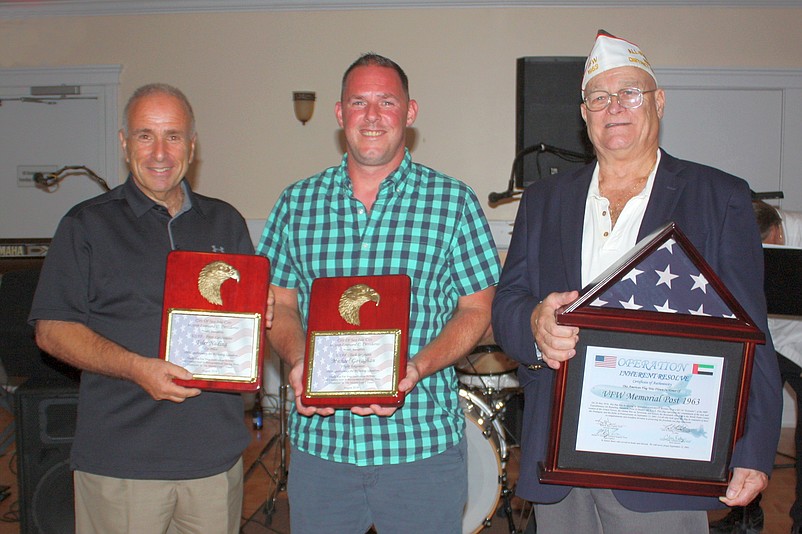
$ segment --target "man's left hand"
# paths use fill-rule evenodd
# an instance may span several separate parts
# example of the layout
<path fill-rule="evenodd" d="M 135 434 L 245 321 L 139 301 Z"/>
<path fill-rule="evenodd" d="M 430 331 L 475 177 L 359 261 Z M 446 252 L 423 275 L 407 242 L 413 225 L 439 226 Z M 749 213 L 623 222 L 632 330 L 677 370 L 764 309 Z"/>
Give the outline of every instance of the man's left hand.
<path fill-rule="evenodd" d="M 737 467 L 733 469 L 733 474 L 728 486 L 725 496 L 719 497 L 719 500 L 729 506 L 744 506 L 748 504 L 761 492 L 768 486 L 768 476 L 764 473 L 757 470 Z"/>
<path fill-rule="evenodd" d="M 389 416 L 393 415 L 399 406 L 381 406 L 373 404 L 369 406 L 357 406 L 351 408 L 351 412 L 357 415 L 367 416 L 368 415 Z M 399 391 L 407 393 L 413 389 L 420 379 L 420 374 L 415 364 L 410 360 L 407 365 L 406 371 L 406 375 L 399 383 Z"/>

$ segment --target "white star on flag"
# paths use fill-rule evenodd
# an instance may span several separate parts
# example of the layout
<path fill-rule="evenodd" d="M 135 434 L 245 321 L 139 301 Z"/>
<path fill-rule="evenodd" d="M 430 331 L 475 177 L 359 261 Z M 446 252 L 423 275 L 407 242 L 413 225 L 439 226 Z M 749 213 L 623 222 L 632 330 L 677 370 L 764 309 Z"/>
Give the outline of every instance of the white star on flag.
<path fill-rule="evenodd" d="M 659 312 L 668 313 L 677 313 L 677 310 L 670 308 L 668 300 L 666 300 L 664 304 L 662 306 L 658 305 L 654 305 L 655 310 Z"/>
<path fill-rule="evenodd" d="M 700 304 L 699 308 L 695 310 L 689 310 L 690 315 L 705 316 L 710 316 L 709 314 L 705 313 L 703 308 L 703 304 Z"/>
<path fill-rule="evenodd" d="M 702 290 L 705 294 L 707 287 L 708 283 L 704 275 L 700 273 L 701 274 L 695 275 L 690 275 L 694 282 L 693 286 L 691 287 L 691 291 L 698 288 Z"/>
<path fill-rule="evenodd" d="M 635 303 L 634 300 L 634 295 L 632 295 L 629 300 L 630 301 L 620 301 L 621 306 L 625 309 L 637 310 L 641 308 L 642 308 L 642 306 Z"/>
<path fill-rule="evenodd" d="M 673 275 L 670 269 L 670 265 L 667 265 L 664 271 L 655 270 L 659 277 L 656 285 L 665 284 L 671 289 L 671 281 L 676 278 L 678 278 L 678 275 Z"/>
<path fill-rule="evenodd" d="M 624 280 L 631 280 L 636 286 L 637 284 L 637 276 L 643 273 L 643 271 L 636 268 L 634 268 L 622 278 L 622 282 Z"/>
<path fill-rule="evenodd" d="M 669 239 L 658 248 L 658 250 L 666 250 L 671 254 L 673 254 L 673 246 L 676 242 L 672 239 Z"/>

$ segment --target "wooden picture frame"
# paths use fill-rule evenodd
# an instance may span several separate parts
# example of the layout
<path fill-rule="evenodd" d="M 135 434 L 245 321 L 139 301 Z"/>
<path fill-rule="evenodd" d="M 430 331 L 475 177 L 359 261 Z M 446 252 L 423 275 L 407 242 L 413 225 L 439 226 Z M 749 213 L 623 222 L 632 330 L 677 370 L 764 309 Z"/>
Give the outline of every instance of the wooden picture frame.
<path fill-rule="evenodd" d="M 545 483 L 710 496 L 724 495 L 729 479 L 729 464 L 734 444 L 743 431 L 755 345 L 765 343 L 764 336 L 674 222 L 669 223 L 637 244 L 633 251 L 590 284 L 576 301 L 557 314 L 558 323 L 581 328 L 576 356 L 561 366 L 556 375 L 550 439 L 547 460 L 540 465 L 540 480 Z M 666 262 L 657 255 L 668 252 L 686 271 L 696 273 L 694 284 L 705 282 L 704 297 L 716 314 L 705 314 L 703 304 L 696 310 L 671 309 L 672 313 L 660 312 L 681 301 L 679 283 L 643 298 L 657 302 L 650 310 L 620 296 L 634 276 L 651 271 L 651 262 Z M 654 286 L 665 285 L 665 275 Z"/>

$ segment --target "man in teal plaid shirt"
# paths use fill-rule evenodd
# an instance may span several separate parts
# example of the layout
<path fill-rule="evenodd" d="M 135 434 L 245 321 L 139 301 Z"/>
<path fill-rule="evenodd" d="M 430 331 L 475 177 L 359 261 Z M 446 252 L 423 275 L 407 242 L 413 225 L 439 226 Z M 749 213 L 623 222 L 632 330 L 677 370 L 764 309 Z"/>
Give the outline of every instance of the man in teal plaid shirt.
<path fill-rule="evenodd" d="M 276 300 L 273 327 L 269 334 L 271 346 L 290 367 L 289 381 L 297 397 L 288 425 L 292 447 L 288 486 L 293 533 L 363 533 L 373 525 L 380 532 L 461 533 L 461 517 L 467 498 L 467 471 L 464 420 L 453 363 L 470 352 L 490 325 L 490 308 L 500 270 L 496 248 L 475 193 L 463 183 L 412 161 L 405 146 L 406 130 L 416 119 L 418 104 L 409 98 L 407 76 L 395 62 L 375 54 L 364 54 L 343 75 L 341 100 L 335 107 L 338 123 L 344 130 L 347 150 L 340 165 L 286 188 L 268 218 L 257 252 L 271 259 L 271 284 Z M 399 389 L 407 393 L 403 407 L 359 406 L 350 410 L 305 406 L 301 398 L 305 335 L 312 281 L 319 277 L 406 274 L 412 281 L 409 341 L 409 363 Z"/>

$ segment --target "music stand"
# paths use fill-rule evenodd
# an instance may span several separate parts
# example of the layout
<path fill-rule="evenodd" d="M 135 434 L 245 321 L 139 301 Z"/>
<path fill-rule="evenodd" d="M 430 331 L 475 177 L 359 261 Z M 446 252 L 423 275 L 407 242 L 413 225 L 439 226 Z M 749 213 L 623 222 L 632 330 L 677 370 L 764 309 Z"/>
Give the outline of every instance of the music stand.
<path fill-rule="evenodd" d="M 279 398 L 279 426 L 276 432 L 267 442 L 256 459 L 242 477 L 244 482 L 248 480 L 257 467 L 261 467 L 267 474 L 273 483 L 272 493 L 269 493 L 266 499 L 247 519 L 241 527 L 240 532 L 244 532 L 244 528 L 251 523 L 257 523 L 256 515 L 264 513 L 263 527 L 268 528 L 276 511 L 276 505 L 279 493 L 286 490 L 288 473 L 287 462 L 287 445 L 288 439 L 286 426 L 287 416 L 287 390 L 289 386 L 285 379 L 285 365 L 283 360 L 279 358 L 279 374 L 280 381 L 278 394 Z M 274 447 L 278 447 L 279 463 L 272 472 L 263 460 Z"/>
<path fill-rule="evenodd" d="M 802 249 L 780 246 L 764 245 L 764 290 L 766 297 L 768 314 L 775 315 L 802 316 Z M 775 464 L 774 468 L 790 468 L 796 466 L 796 456 L 777 451 L 778 455 L 793 460 L 792 463 Z"/>

